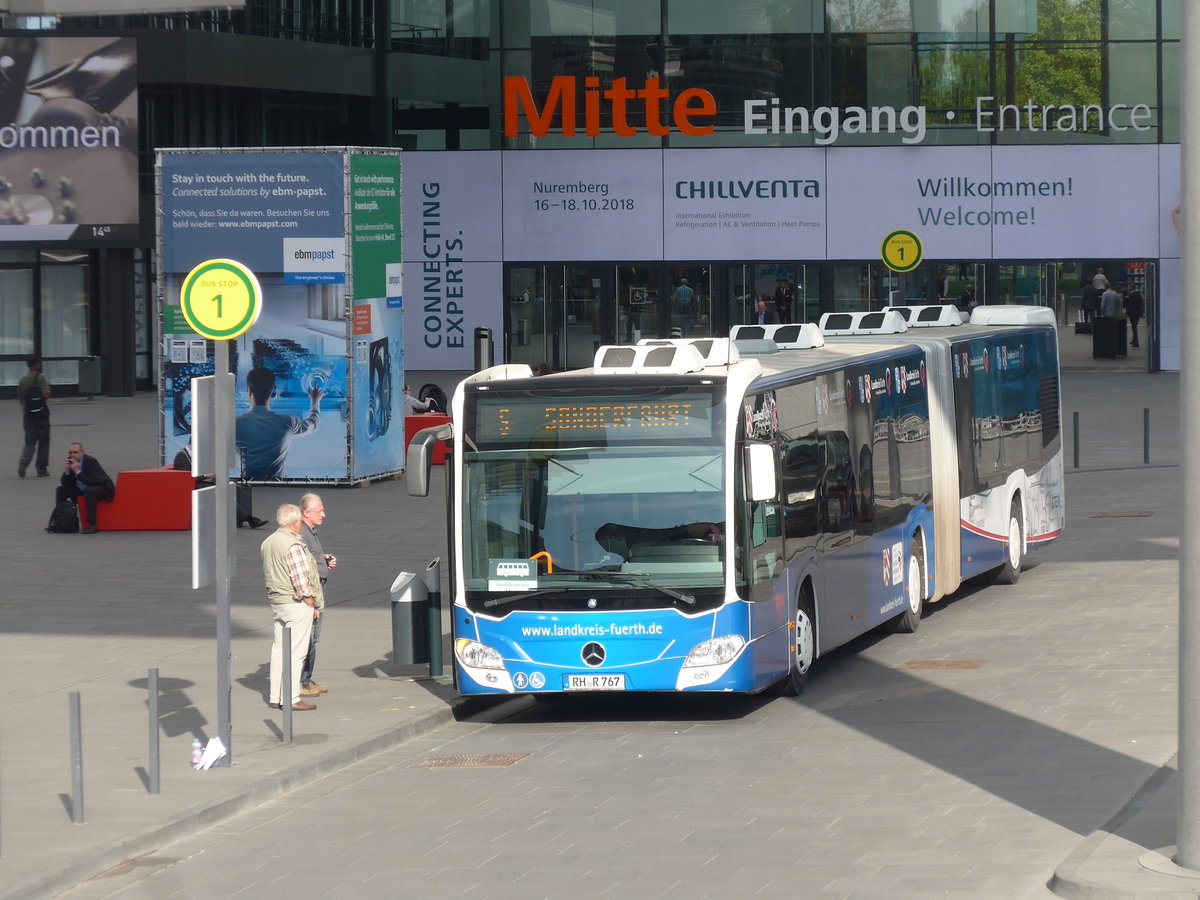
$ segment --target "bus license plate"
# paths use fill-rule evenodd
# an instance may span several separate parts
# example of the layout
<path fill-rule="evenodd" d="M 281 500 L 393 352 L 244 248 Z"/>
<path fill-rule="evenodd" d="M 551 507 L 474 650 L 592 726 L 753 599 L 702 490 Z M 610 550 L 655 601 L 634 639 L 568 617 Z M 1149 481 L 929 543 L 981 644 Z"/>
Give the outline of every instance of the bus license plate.
<path fill-rule="evenodd" d="M 594 674 L 571 674 L 564 676 L 564 690 L 590 691 L 625 691 L 625 674 L 602 674 L 596 673 Z"/>

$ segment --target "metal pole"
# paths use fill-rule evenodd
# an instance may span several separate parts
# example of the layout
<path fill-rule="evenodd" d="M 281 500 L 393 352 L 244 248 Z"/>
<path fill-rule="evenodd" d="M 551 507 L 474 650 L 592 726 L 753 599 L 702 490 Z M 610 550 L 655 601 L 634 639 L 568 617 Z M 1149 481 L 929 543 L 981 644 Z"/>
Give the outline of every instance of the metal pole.
<path fill-rule="evenodd" d="M 440 583 L 440 558 L 434 558 L 429 564 L 425 572 L 425 583 L 429 599 L 428 617 L 429 627 L 429 653 L 430 677 L 437 678 L 443 676 L 443 648 L 441 596 Z"/>
<path fill-rule="evenodd" d="M 159 730 L 159 701 L 158 668 L 150 668 L 148 678 L 148 717 L 149 723 L 148 786 L 150 794 L 160 794 L 160 753 Z"/>
<path fill-rule="evenodd" d="M 1144 464 L 1150 464 L 1150 408 L 1144 408 L 1143 423 L 1143 460 Z"/>
<path fill-rule="evenodd" d="M 1073 413 L 1074 453 L 1074 468 L 1080 468 L 1080 421 L 1078 411 Z"/>
<path fill-rule="evenodd" d="M 293 736 L 292 718 L 293 714 L 292 706 L 293 702 L 291 688 L 292 658 L 291 630 L 290 626 L 284 625 L 282 629 L 282 645 L 280 699 L 280 705 L 283 713 L 282 722 L 282 736 L 283 742 L 292 742 Z"/>
<path fill-rule="evenodd" d="M 229 346 L 226 340 L 214 341 L 215 442 L 215 512 L 216 528 L 215 543 L 216 563 L 215 568 L 217 663 L 217 694 L 218 732 L 227 754 L 214 765 L 232 766 L 233 754 L 231 711 L 232 667 L 231 641 L 230 568 L 229 524 L 232 513 L 229 500 L 229 471 L 232 461 L 229 455 L 230 433 L 233 423 L 233 379 L 229 372 Z"/>
<path fill-rule="evenodd" d="M 1200 647 L 1200 603 L 1196 594 L 1200 586 L 1200 553 L 1180 552 L 1179 645 L 1179 803 L 1176 864 L 1200 871 L 1200 768 L 1197 764 L 1197 752 L 1200 748 L 1200 659 L 1196 659 L 1196 648 Z M 1200 501 L 1200 468 L 1190 462 L 1192 448 L 1200 448 L 1200 405 L 1187 386 L 1200 361 L 1200 316 L 1184 315 L 1180 317 L 1181 347 L 1180 396 L 1181 416 L 1181 463 L 1183 482 L 1182 509 L 1194 509 Z M 1181 138 L 1182 214 L 1180 273 L 1192 272 L 1200 262 L 1200 228 L 1190 224 L 1200 213 L 1200 119 L 1187 114 L 1180 116 Z M 1181 7 L 1181 110 L 1189 110 L 1200 97 L 1200 5 L 1185 2 Z M 1195 547 L 1200 535 L 1195 517 L 1183 516 L 1180 548 Z M 1180 285 L 1179 297 L 1182 304 L 1189 293 Z"/>
<path fill-rule="evenodd" d="M 69 721 L 72 789 L 71 818 L 73 823 L 80 824 L 85 822 L 82 750 L 81 697 L 80 692 L 69 692 Z"/>

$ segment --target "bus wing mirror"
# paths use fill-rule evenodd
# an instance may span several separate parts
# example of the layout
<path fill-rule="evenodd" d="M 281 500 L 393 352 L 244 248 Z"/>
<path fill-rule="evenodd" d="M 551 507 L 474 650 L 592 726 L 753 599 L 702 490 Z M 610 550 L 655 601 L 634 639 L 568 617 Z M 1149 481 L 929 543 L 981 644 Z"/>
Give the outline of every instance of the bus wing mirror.
<path fill-rule="evenodd" d="M 774 500 L 778 492 L 777 486 L 774 448 L 771 444 L 754 443 L 745 445 L 744 463 L 745 467 L 745 480 L 748 500 L 755 502 Z"/>
<path fill-rule="evenodd" d="M 437 441 L 449 439 L 452 435 L 452 428 L 449 422 L 419 430 L 413 437 L 409 444 L 406 456 L 406 479 L 408 494 L 412 496 L 427 496 L 434 448 Z"/>

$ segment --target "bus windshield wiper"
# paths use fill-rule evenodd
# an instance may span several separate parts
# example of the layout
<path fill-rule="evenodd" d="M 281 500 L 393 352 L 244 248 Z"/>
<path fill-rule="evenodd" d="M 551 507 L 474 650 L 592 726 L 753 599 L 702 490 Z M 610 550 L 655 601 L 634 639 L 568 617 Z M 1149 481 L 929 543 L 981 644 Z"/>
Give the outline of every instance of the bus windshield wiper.
<path fill-rule="evenodd" d="M 494 607 L 536 597 L 543 596 L 550 593 L 555 593 L 555 591 L 542 589 L 544 590 L 506 594 L 502 596 L 495 596 L 484 600 L 482 605 L 485 607 Z"/>
<path fill-rule="evenodd" d="M 656 583 L 649 580 L 645 573 L 595 572 L 583 573 L 598 578 L 609 578 L 624 579 L 638 586 L 647 587 L 692 606 L 697 602 L 694 596 Z"/>
<path fill-rule="evenodd" d="M 613 579 L 621 579 L 641 587 L 646 587 L 689 605 L 695 605 L 697 601 L 694 596 L 650 581 L 643 573 L 593 572 L 578 572 L 573 574 L 587 577 L 592 580 Z M 482 605 L 488 609 L 558 592 L 558 589 L 541 589 L 536 591 L 493 596 L 483 601 Z"/>

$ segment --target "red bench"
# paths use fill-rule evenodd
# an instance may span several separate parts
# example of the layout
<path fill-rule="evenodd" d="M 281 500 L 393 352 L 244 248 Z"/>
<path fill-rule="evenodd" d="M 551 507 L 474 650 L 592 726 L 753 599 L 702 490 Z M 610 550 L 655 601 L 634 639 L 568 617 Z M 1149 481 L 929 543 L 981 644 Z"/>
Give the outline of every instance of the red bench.
<path fill-rule="evenodd" d="M 121 472 L 116 479 L 114 500 L 100 502 L 97 511 L 97 528 L 101 531 L 156 530 L 189 530 L 191 526 L 191 495 L 196 481 L 189 471 L 163 467 Z M 84 501 L 82 497 L 78 499 L 81 523 L 86 524 L 87 520 L 83 505 Z"/>

